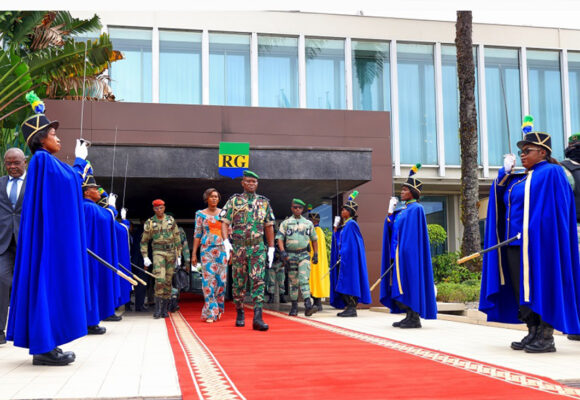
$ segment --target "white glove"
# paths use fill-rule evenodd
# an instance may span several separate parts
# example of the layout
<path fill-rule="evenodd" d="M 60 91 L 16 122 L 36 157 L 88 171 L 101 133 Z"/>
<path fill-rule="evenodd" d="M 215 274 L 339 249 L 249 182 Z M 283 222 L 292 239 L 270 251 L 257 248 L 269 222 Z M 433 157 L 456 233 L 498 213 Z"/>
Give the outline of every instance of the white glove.
<path fill-rule="evenodd" d="M 334 218 L 334 222 L 333 226 L 336 227 L 338 227 L 340 223 L 341 217 L 339 216 L 335 216 Z"/>
<path fill-rule="evenodd" d="M 505 154 L 503 163 L 505 172 L 508 173 L 510 172 L 515 165 L 516 161 L 516 158 L 514 154 Z"/>
<path fill-rule="evenodd" d="M 226 259 L 228 262 L 230 257 L 232 250 L 233 252 L 233 248 L 228 238 L 223 241 L 224 245 L 226 254 Z"/>
<path fill-rule="evenodd" d="M 391 197 L 390 201 L 389 202 L 388 214 L 392 214 L 393 213 L 398 202 L 398 199 L 395 197 Z"/>
<path fill-rule="evenodd" d="M 81 142 L 81 140 L 77 138 L 76 142 L 75 151 L 75 156 L 76 158 L 80 158 L 84 160 L 86 160 L 86 159 L 88 155 L 88 150 L 86 142 Z"/>
<path fill-rule="evenodd" d="M 274 257 L 275 249 L 274 247 L 269 247 L 268 250 L 268 268 L 271 268 L 272 266 Z"/>
<path fill-rule="evenodd" d="M 149 267 L 152 263 L 152 262 L 148 257 L 144 257 L 144 265 L 145 267 Z"/>
<path fill-rule="evenodd" d="M 121 219 L 125 220 L 126 218 L 127 210 L 126 208 L 122 208 L 120 212 L 121 218 Z"/>
<path fill-rule="evenodd" d="M 118 196 L 116 194 L 110 193 L 112 194 L 109 194 L 107 202 L 108 202 L 108 205 L 114 208 L 116 208 L 116 201 Z"/>
<path fill-rule="evenodd" d="M 180 267 L 182 263 L 181 257 L 179 255 L 176 260 L 177 262 L 178 267 Z"/>

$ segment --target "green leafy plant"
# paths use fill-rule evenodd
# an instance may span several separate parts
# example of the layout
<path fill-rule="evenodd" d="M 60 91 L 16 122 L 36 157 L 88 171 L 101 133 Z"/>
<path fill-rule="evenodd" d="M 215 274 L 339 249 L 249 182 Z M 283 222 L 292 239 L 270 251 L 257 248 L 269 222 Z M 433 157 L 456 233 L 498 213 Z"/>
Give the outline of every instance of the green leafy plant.
<path fill-rule="evenodd" d="M 450 283 L 462 283 L 466 281 L 479 281 L 481 277 L 481 272 L 472 272 L 464 266 L 457 264 L 457 261 L 460 257 L 460 252 L 453 252 L 439 255 L 432 258 L 434 281 L 437 283 L 445 282 Z"/>
<path fill-rule="evenodd" d="M 447 238 L 447 234 L 445 230 L 441 225 L 435 224 L 428 224 L 427 226 L 430 243 L 433 245 L 439 245 L 444 244 Z"/>
<path fill-rule="evenodd" d="M 437 301 L 446 302 L 474 302 L 479 300 L 480 287 L 478 281 L 468 283 L 441 283 L 437 285 Z M 472 283 L 478 283 L 476 284 L 470 284 Z"/>

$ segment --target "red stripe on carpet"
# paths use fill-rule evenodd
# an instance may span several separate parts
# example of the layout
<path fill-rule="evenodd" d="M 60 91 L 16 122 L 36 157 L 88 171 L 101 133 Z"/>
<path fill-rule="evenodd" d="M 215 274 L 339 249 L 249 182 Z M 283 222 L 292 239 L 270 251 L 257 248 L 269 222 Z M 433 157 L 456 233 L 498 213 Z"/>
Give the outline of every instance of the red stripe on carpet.
<path fill-rule="evenodd" d="M 329 331 L 335 327 L 310 320 L 302 322 L 282 316 L 264 314 L 264 320 L 271 326 L 268 332 L 252 331 L 252 311 L 246 308 L 246 328 L 234 327 L 235 311 L 232 304 L 227 304 L 224 319 L 211 325 L 200 320 L 202 298 L 189 296 L 181 301 L 181 314 L 190 326 L 177 330 L 185 342 L 197 341 L 203 344 L 191 344 L 189 348 L 211 353 L 201 358 L 194 378 L 180 362 L 177 366 L 184 399 L 197 398 L 190 388 L 196 385 L 186 379 L 202 379 L 206 370 L 221 379 L 206 379 L 200 387 L 202 397 L 225 398 L 270 399 L 390 399 L 495 399 L 505 397 L 512 399 L 541 399 L 562 398 L 564 393 L 576 393 L 574 389 L 565 387 L 547 379 L 504 369 L 498 370 L 493 366 L 455 356 L 448 357 L 443 353 L 363 334 L 361 339 L 348 336 L 362 334 L 337 328 L 338 333 Z M 174 353 L 184 352 L 175 340 L 171 340 Z M 433 360 L 425 358 L 427 353 L 436 353 L 442 356 Z M 171 317 L 177 324 L 186 324 L 178 314 Z M 389 341 L 397 350 L 378 344 Z M 221 390 L 224 396 L 216 397 L 215 390 Z M 410 354 L 408 349 L 413 349 L 416 355 Z M 469 368 L 463 370 L 466 361 Z M 206 362 L 208 358 L 217 362 Z"/>

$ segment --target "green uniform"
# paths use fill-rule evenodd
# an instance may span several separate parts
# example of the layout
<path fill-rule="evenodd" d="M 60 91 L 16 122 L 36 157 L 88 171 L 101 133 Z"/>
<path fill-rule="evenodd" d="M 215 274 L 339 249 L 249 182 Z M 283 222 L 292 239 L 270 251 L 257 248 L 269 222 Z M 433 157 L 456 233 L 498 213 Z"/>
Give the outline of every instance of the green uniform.
<path fill-rule="evenodd" d="M 191 263 L 191 259 L 190 252 L 187 239 L 186 234 L 182 227 L 179 227 L 180 240 L 182 251 L 181 250 L 182 262 L 182 267 L 184 266 L 188 269 Z"/>
<path fill-rule="evenodd" d="M 240 194 L 234 194 L 225 204 L 220 214 L 222 221 L 230 225 L 232 229 L 232 245 L 233 249 L 232 270 L 232 288 L 234 303 L 238 309 L 242 306 L 249 279 L 250 292 L 255 308 L 262 308 L 264 293 L 264 274 L 266 259 L 266 247 L 264 243 L 264 228 L 274 224 L 275 218 L 268 199 L 262 195 L 246 193 Z"/>
<path fill-rule="evenodd" d="M 284 281 L 285 283 L 285 269 L 283 263 L 278 254 L 276 254 L 271 268 L 267 270 L 266 275 L 266 291 L 271 295 L 275 295 L 275 286 L 277 285 L 279 288 L 279 295 L 283 295 L 285 292 Z"/>
<path fill-rule="evenodd" d="M 176 259 L 176 255 L 181 254 L 181 239 L 178 227 L 173 217 L 166 215 L 161 221 L 155 215 L 144 223 L 144 230 L 141 242 L 141 251 L 143 258 L 147 257 L 148 243 L 151 241 L 153 256 L 152 263 L 153 269 L 153 273 L 156 277 L 155 288 L 155 296 L 164 299 L 169 299 L 171 295 L 172 281 Z"/>
<path fill-rule="evenodd" d="M 308 248 L 310 241 L 316 241 L 317 239 L 313 223 L 302 216 L 298 218 L 292 216 L 283 221 L 276 236 L 276 240 L 282 240 L 284 244 L 284 248 L 289 257 L 289 269 L 288 274 L 290 299 L 295 302 L 298 298 L 298 291 L 300 287 L 304 300 L 310 298 L 310 285 L 309 281 L 310 275 L 310 256 Z"/>

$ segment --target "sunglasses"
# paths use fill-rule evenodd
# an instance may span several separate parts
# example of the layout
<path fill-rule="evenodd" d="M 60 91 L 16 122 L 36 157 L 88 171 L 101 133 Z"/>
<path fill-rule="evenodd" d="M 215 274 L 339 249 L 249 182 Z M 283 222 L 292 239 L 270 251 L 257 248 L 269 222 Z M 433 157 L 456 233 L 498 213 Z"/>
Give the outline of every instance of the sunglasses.
<path fill-rule="evenodd" d="M 520 156 L 524 155 L 528 155 L 531 151 L 539 151 L 542 149 L 536 148 L 526 148 L 526 149 L 518 151 L 518 155 Z"/>
<path fill-rule="evenodd" d="M 292 208 L 295 209 L 301 209 L 304 207 L 297 205 L 293 205 Z"/>
<path fill-rule="evenodd" d="M 165 207 L 166 206 L 157 206 L 152 208 L 155 210 L 159 210 Z"/>

